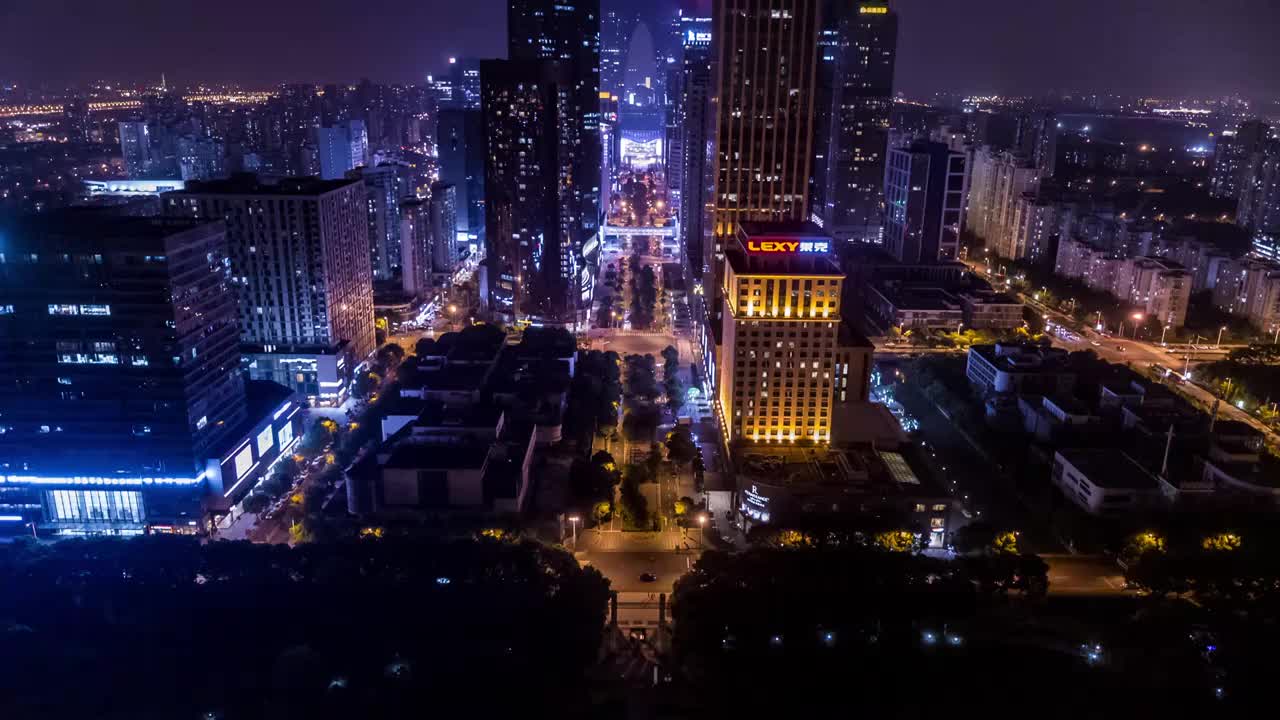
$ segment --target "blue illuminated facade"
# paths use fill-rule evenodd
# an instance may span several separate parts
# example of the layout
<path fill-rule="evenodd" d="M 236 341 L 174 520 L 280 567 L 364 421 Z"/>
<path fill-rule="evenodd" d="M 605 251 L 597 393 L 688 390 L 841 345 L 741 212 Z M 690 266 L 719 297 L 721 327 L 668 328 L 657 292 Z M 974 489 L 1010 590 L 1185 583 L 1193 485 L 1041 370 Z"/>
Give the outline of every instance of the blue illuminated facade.
<path fill-rule="evenodd" d="M 10 381 L 0 385 L 0 517 L 0 529 L 34 523 L 42 534 L 137 534 L 153 530 L 196 532 L 235 499 L 227 489 L 261 471 L 260 460 L 293 439 L 294 429 L 283 428 L 295 406 L 290 391 L 273 383 L 246 383 L 240 365 L 236 299 L 229 279 L 223 223 L 105 216 L 92 211 L 69 211 L 0 223 L 0 297 L 11 311 L 0 315 L 0 374 Z M 220 460 L 252 432 L 263 437 L 259 455 L 232 468 L 241 470 L 229 484 Z M 261 432 L 271 424 L 271 445 Z"/>

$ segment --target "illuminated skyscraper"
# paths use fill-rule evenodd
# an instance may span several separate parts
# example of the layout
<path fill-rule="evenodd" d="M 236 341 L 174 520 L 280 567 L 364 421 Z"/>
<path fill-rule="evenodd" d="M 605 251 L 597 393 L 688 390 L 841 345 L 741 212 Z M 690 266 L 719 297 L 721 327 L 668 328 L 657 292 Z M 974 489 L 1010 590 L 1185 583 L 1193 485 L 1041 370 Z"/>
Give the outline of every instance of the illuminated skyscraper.
<path fill-rule="evenodd" d="M 731 441 L 790 443 L 807 440 L 820 445 L 831 442 L 833 417 L 839 406 L 868 399 L 871 344 L 855 339 L 842 322 L 841 299 L 845 276 L 831 256 L 832 240 L 812 224 L 738 224 L 736 243 L 726 251 L 723 353 L 717 386 L 724 425 Z"/>
<path fill-rule="evenodd" d="M 837 239 L 879 243 L 883 216 L 883 185 L 890 119 L 893 107 L 893 81 L 897 33 L 897 16 L 884 1 L 851 2 L 847 0 L 830 5 L 828 18 L 824 23 L 824 59 L 824 69 L 830 68 L 830 86 L 819 114 L 820 172 L 814 184 L 823 186 L 813 208 L 827 231 Z"/>
<path fill-rule="evenodd" d="M 560 153 L 567 162 L 567 172 L 561 174 L 560 187 L 562 209 L 560 223 L 568 245 L 560 260 L 569 277 L 569 291 L 575 298 L 566 310 L 572 315 L 562 320 L 571 320 L 589 304 L 596 244 L 588 243 L 599 231 L 601 218 L 600 57 L 601 16 L 599 0 L 580 0 L 570 3 L 559 0 L 508 0 L 508 57 L 511 62 L 528 65 L 539 62 L 554 62 L 559 68 L 553 72 L 560 83 L 563 108 L 559 121 Z"/>
<path fill-rule="evenodd" d="M 511 322 L 531 317 L 556 321 L 573 318 L 575 306 L 571 283 L 576 276 L 573 235 L 568 228 L 574 222 L 577 210 L 567 189 L 573 166 L 565 135 L 571 132 L 562 66 L 550 61 L 487 60 L 482 62 L 482 113 L 486 151 L 485 162 L 486 266 L 489 307 L 500 321 Z"/>
<path fill-rule="evenodd" d="M 706 249 L 708 266 L 720 268 L 727 242 L 733 239 L 739 222 L 802 221 L 807 217 L 809 179 L 813 137 L 813 115 L 819 22 L 819 0 L 717 0 L 713 5 L 713 35 L 716 54 L 716 150 L 714 180 L 713 240 Z M 718 314 L 719 298 L 710 298 L 709 311 Z M 716 281 L 707 292 L 719 293 L 721 283 Z M 719 326 L 719 316 L 710 319 L 713 329 Z"/>

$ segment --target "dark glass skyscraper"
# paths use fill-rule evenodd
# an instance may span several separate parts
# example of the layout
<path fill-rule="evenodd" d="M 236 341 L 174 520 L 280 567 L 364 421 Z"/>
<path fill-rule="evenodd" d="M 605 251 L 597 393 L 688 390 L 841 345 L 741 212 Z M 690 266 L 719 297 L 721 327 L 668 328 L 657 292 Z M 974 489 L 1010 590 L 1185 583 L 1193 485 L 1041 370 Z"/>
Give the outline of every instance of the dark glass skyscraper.
<path fill-rule="evenodd" d="M 844 2 L 829 2 L 823 33 L 823 103 L 817 114 L 817 142 L 821 159 L 815 166 L 815 186 L 820 186 L 814 204 L 814 212 L 828 233 L 839 240 L 879 242 L 884 213 L 883 190 L 888 133 L 893 105 L 893 81 L 897 33 L 897 16 L 885 2 Z"/>
<path fill-rule="evenodd" d="M 458 210 L 458 227 L 482 246 L 485 240 L 485 156 L 481 112 L 478 105 L 476 109 L 441 109 L 437 125 L 437 147 L 441 180 L 455 187 Z"/>
<path fill-rule="evenodd" d="M 569 4 L 558 0 L 508 0 L 508 59 L 514 63 L 553 62 L 559 67 L 553 71 L 537 71 L 544 77 L 556 76 L 562 85 L 563 105 L 558 132 L 562 146 L 560 154 L 569 162 L 560 182 L 562 212 L 559 223 L 567 241 L 564 253 L 560 258 L 570 293 L 575 296 L 567 310 L 574 316 L 557 318 L 566 321 L 575 319 L 580 308 L 589 301 L 593 277 L 591 252 L 597 243 L 587 244 L 599 231 L 601 215 L 600 66 L 600 44 L 601 24 L 599 0 L 583 0 Z"/>
<path fill-rule="evenodd" d="M 575 214 L 563 218 L 565 176 L 571 172 L 563 135 L 567 132 L 568 99 L 561 65 L 547 61 L 488 60 L 481 63 L 485 157 L 486 265 L 489 309 L 500 321 L 511 322 L 529 317 L 563 319 L 575 309 L 569 269 L 573 252 L 570 233 L 563 226 L 572 222 Z"/>

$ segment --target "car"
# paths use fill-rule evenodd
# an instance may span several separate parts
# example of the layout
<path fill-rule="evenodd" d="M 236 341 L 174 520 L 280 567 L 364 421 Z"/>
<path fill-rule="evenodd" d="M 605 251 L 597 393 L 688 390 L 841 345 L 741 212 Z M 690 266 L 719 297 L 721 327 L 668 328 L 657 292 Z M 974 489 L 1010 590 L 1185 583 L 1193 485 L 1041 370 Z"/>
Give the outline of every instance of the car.
<path fill-rule="evenodd" d="M 1121 345 L 1116 345 L 1116 349 L 1121 352 L 1125 352 L 1126 350 L 1125 346 Z"/>
<path fill-rule="evenodd" d="M 1100 347 L 1101 343 L 1097 341 L 1090 341 L 1091 345 L 1096 347 Z"/>
<path fill-rule="evenodd" d="M 640 574 L 639 578 L 641 582 L 649 583 L 657 581 L 657 576 L 655 574 L 648 572 Z"/>

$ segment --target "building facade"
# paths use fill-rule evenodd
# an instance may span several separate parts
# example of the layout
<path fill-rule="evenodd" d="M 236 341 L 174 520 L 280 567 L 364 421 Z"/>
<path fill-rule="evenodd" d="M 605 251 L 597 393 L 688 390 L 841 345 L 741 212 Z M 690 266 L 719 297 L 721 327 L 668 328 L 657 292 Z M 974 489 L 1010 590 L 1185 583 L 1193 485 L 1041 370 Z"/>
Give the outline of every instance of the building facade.
<path fill-rule="evenodd" d="M 865 401 L 869 392 L 871 345 L 855 342 L 842 324 L 841 299 L 844 276 L 830 255 L 833 241 L 811 225 L 754 224 L 740 224 L 737 244 L 726 252 L 724 302 L 724 348 L 716 377 L 723 426 L 730 441 L 793 443 L 799 441 L 829 444 L 832 436 L 832 419 L 838 405 Z"/>
<path fill-rule="evenodd" d="M 495 317 L 508 323 L 531 317 L 560 318 L 573 315 L 572 279 L 576 276 L 567 270 L 574 261 L 571 235 L 562 228 L 573 223 L 573 212 L 564 218 L 561 190 L 562 181 L 572 171 L 561 141 L 562 117 L 568 110 L 561 69 L 553 62 L 482 61 L 482 94 L 485 144 L 486 267 L 489 308 Z"/>
<path fill-rule="evenodd" d="M 823 61 L 822 65 L 830 78 L 819 84 L 828 88 L 817 111 L 816 153 L 824 159 L 815 170 L 815 187 L 820 196 L 813 198 L 814 214 L 821 218 L 825 230 L 838 240 L 881 243 L 881 229 L 885 214 L 883 182 L 893 101 L 893 85 L 898 25 L 898 17 L 887 2 L 848 2 L 831 2 L 825 10 Z"/>
<path fill-rule="evenodd" d="M 967 192 L 966 156 L 942 143 L 919 140 L 906 148 L 889 149 L 888 167 L 884 182 L 886 202 L 888 209 L 885 226 L 885 249 L 899 261 L 907 263 L 934 262 L 957 259 L 959 253 L 960 231 L 963 226 Z"/>
<path fill-rule="evenodd" d="M 724 253 L 743 222 L 804 222 L 808 217 L 808 192 L 813 142 L 813 123 L 820 23 L 820 0 L 784 0 L 781 4 L 759 0 L 717 0 L 713 4 L 714 85 L 716 94 L 714 189 L 712 200 L 712 241 L 704 246 L 705 266 L 715 268 L 716 280 L 707 286 L 709 321 L 716 346 L 720 343 Z"/>
<path fill-rule="evenodd" d="M 350 170 L 369 164 L 369 147 L 367 130 L 363 120 L 345 120 L 331 126 L 319 126 L 314 128 L 314 139 L 318 160 L 318 173 L 321 179 L 328 180 L 343 179 Z"/>
<path fill-rule="evenodd" d="M 61 535 L 197 532 L 208 527 L 209 514 L 238 499 L 293 439 L 290 392 L 278 386 L 266 392 L 281 410 L 255 408 L 241 370 L 236 294 L 226 270 L 226 233 L 221 222 L 107 216 L 90 210 L 20 218 L 0 226 L 0 370 L 8 380 L 0 389 L 0 515 L 39 525 L 43 533 Z M 261 444 L 238 461 L 236 447 L 265 431 Z"/>
<path fill-rule="evenodd" d="M 440 180 L 454 186 L 457 198 L 459 230 L 466 233 L 471 241 L 483 247 L 485 240 L 485 165 L 484 128 L 478 103 L 475 109 L 447 109 L 440 112 L 437 125 L 437 149 L 440 166 Z"/>
<path fill-rule="evenodd" d="M 337 404 L 347 397 L 350 373 L 375 350 L 371 265 L 369 260 L 368 201 L 364 185 L 358 180 L 285 179 L 273 184 L 262 183 L 251 176 L 237 176 L 227 180 L 189 184 L 186 189 L 162 196 L 166 215 L 225 221 L 227 229 L 229 265 L 239 302 L 241 339 L 251 378 L 278 382 L 319 403 Z"/>

